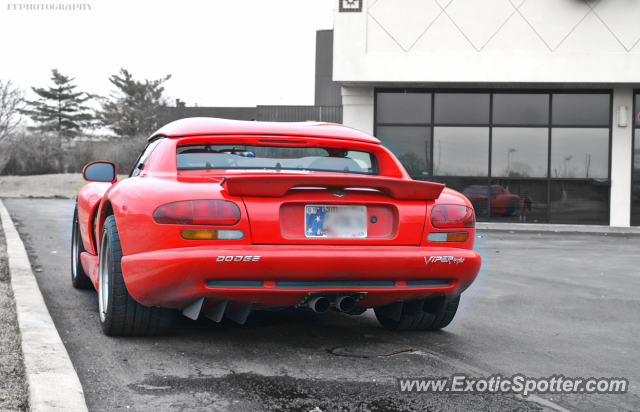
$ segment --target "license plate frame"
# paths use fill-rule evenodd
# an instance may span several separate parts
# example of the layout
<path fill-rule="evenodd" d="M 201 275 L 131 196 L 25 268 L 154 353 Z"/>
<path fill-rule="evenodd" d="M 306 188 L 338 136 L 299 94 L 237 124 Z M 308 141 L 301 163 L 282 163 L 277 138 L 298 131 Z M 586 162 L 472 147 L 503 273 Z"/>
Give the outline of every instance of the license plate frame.
<path fill-rule="evenodd" d="M 362 239 L 367 238 L 367 207 L 364 205 L 346 205 L 324 204 L 309 204 L 304 206 L 304 230 L 306 238 L 353 239 Z M 356 224 L 361 221 L 361 227 L 343 228 L 333 229 L 329 223 L 334 215 L 349 215 L 351 221 L 356 220 Z M 317 209 L 312 212 L 312 208 Z"/>

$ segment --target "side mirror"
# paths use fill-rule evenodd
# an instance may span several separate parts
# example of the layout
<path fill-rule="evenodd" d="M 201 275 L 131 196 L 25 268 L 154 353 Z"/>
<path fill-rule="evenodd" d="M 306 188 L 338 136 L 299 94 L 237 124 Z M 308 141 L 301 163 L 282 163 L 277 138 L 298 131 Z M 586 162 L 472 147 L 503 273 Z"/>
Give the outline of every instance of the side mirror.
<path fill-rule="evenodd" d="M 115 164 L 111 162 L 103 161 L 97 161 L 88 164 L 83 170 L 83 177 L 86 181 L 93 182 L 107 182 L 114 183 L 117 179 L 117 169 Z"/>

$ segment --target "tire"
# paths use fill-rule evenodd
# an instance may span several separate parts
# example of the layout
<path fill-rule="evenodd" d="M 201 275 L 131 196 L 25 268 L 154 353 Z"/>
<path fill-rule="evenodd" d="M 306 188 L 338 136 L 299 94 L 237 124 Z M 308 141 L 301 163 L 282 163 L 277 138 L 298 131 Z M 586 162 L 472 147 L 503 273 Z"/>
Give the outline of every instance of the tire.
<path fill-rule="evenodd" d="M 445 304 L 443 309 L 438 316 L 425 312 L 420 308 L 411 307 L 418 302 L 422 306 L 422 301 L 407 302 L 403 307 L 401 316 L 399 321 L 398 321 L 381 316 L 377 307 L 374 311 L 379 322 L 385 329 L 397 331 L 414 331 L 439 330 L 449 325 L 455 316 L 460 300 L 460 295 L 457 298 Z M 413 312 L 415 315 L 408 314 Z"/>
<path fill-rule="evenodd" d="M 479 199 L 481 200 L 477 200 L 473 206 L 474 206 L 474 211 L 476 215 L 476 216 L 480 216 L 485 217 L 489 214 L 487 214 L 487 208 L 488 204 L 487 200 Z"/>
<path fill-rule="evenodd" d="M 85 252 L 80 231 L 78 215 L 78 207 L 77 204 L 74 213 L 72 232 L 71 251 L 71 278 L 73 287 L 77 289 L 94 289 L 90 279 L 85 272 L 81 263 L 80 256 L 81 252 Z"/>
<path fill-rule="evenodd" d="M 518 209 L 518 201 L 512 198 L 509 201 L 505 215 L 506 216 L 513 216 L 517 213 Z"/>
<path fill-rule="evenodd" d="M 104 333 L 109 336 L 153 336 L 165 334 L 169 331 L 175 314 L 175 310 L 158 307 L 147 307 L 135 301 L 129 294 L 126 287 L 121 269 L 122 254 L 118 231 L 114 216 L 109 216 L 106 220 L 102 234 L 100 245 L 98 290 L 100 322 Z"/>

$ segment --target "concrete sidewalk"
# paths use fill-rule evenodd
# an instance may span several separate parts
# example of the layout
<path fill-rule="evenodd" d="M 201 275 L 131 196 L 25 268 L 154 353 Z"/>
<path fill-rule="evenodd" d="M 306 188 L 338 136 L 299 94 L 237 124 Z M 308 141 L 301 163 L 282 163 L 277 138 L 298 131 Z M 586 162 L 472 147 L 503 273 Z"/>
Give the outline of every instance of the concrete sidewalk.
<path fill-rule="evenodd" d="M 620 234 L 640 234 L 640 227 L 619 227 L 605 226 L 583 225 L 542 224 L 513 223 L 476 222 L 476 229 L 487 230 L 522 231 L 537 231 L 560 232 L 593 233 Z"/>
<path fill-rule="evenodd" d="M 29 406 L 31 412 L 48 411 L 87 411 L 83 390 L 76 372 L 46 306 L 36 280 L 32 272 L 30 262 L 22 241 L 5 207 L 0 200 L 0 218 L 5 231 L 12 287 L 15 299 L 27 380 L 29 388 Z"/>

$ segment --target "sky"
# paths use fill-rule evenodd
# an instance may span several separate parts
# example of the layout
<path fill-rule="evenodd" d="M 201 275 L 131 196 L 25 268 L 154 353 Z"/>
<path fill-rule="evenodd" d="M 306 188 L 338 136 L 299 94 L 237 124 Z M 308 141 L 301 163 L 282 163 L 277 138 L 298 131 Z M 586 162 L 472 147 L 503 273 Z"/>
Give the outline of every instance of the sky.
<path fill-rule="evenodd" d="M 166 95 L 172 99 L 178 98 L 192 106 L 314 105 L 315 30 L 333 28 L 334 0 L 218 0 L 196 1 L 91 1 L 91 10 L 13 10 L 10 1 L 0 3 L 0 77 L 26 89 L 51 85 L 51 69 L 56 68 L 64 75 L 74 77 L 79 90 L 106 96 L 113 89 L 107 78 L 124 67 L 137 79 L 159 79 L 171 73 L 172 77 L 166 84 Z M 48 1 L 37 0 L 32 4 L 72 4 L 68 0 Z"/>

